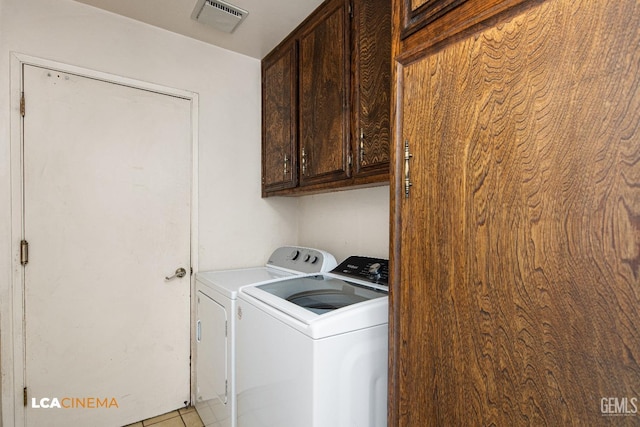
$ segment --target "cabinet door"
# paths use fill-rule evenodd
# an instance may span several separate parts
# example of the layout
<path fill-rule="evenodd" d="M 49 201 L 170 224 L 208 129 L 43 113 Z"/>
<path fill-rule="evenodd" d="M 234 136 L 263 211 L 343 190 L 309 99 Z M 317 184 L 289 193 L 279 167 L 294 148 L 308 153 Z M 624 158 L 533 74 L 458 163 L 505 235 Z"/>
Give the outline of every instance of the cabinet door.
<path fill-rule="evenodd" d="M 262 175 L 263 195 L 272 191 L 295 187 L 297 183 L 297 71 L 296 43 L 292 41 L 279 47 L 265 58 L 262 64 L 263 113 Z"/>
<path fill-rule="evenodd" d="M 344 0 L 332 0 L 302 28 L 299 41 L 300 51 L 300 106 L 299 110 L 300 142 L 300 185 L 306 185 L 327 182 L 348 178 L 350 174 L 348 165 L 349 147 L 349 81 L 348 22 L 347 9 Z"/>
<path fill-rule="evenodd" d="M 640 389 L 640 105 L 640 4 L 635 0 L 616 2 L 532 1 L 528 7 L 502 16 L 497 26 L 485 27 L 440 49 L 402 60 L 397 76 L 399 137 L 395 149 L 394 218 L 391 296 L 392 384 L 390 425 L 600 425 L 613 415 L 619 425 L 637 425 L 637 396 Z M 404 186 L 405 172 L 412 185 L 406 198 Z M 409 141 L 410 155 L 404 156 L 405 141 Z"/>
<path fill-rule="evenodd" d="M 353 150 L 356 154 L 354 161 L 355 167 L 354 177 L 376 174 L 381 175 L 383 180 L 388 180 L 390 149 L 390 133 L 391 51 L 391 0 L 355 0 L 353 6 L 353 32 L 354 36 L 353 67 L 354 80 L 353 84 L 354 126 L 352 140 L 356 142 Z"/>
<path fill-rule="evenodd" d="M 197 402 L 219 399 L 223 404 L 227 403 L 228 382 L 227 361 L 228 348 L 227 325 L 227 312 L 223 306 L 199 290 L 197 294 L 197 323 L 196 328 L 197 360 Z"/>

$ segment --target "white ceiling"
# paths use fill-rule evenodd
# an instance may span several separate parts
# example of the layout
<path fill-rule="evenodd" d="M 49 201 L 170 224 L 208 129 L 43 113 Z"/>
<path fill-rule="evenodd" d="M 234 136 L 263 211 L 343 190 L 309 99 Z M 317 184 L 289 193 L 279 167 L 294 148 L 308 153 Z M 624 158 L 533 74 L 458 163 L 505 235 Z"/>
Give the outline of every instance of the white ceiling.
<path fill-rule="evenodd" d="M 76 0 L 76 1 L 121 15 L 158 27 L 196 39 L 261 60 L 320 4 L 323 0 L 227 0 L 232 4 L 249 12 L 243 22 L 230 35 L 190 19 L 197 0 Z"/>

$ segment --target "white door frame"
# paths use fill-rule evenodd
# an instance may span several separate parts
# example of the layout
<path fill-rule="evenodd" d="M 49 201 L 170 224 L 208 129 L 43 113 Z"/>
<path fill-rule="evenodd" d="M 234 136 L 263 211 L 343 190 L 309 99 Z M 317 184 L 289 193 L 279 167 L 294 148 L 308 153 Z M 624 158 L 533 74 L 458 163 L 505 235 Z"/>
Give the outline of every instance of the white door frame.
<path fill-rule="evenodd" d="M 198 270 L 198 197 L 198 93 L 163 86 L 22 54 L 11 52 L 10 85 L 10 155 L 11 201 L 11 282 L 0 286 L 8 286 L 6 294 L 10 298 L 0 301 L 0 339 L 1 409 L 2 418 L 0 425 L 24 427 L 23 389 L 25 381 L 24 350 L 24 292 L 24 269 L 20 263 L 20 242 L 23 237 L 23 178 L 22 149 L 23 143 L 22 120 L 20 112 L 20 101 L 23 90 L 22 65 L 34 65 L 58 71 L 186 99 L 191 102 L 191 133 L 192 155 L 191 200 L 191 265 L 194 272 Z M 195 321 L 195 278 L 192 274 L 190 287 L 191 303 L 191 326 Z M 191 363 L 191 401 L 194 402 L 195 394 L 194 386 L 195 366 Z M 191 328 L 191 354 L 194 354 L 193 326 Z"/>

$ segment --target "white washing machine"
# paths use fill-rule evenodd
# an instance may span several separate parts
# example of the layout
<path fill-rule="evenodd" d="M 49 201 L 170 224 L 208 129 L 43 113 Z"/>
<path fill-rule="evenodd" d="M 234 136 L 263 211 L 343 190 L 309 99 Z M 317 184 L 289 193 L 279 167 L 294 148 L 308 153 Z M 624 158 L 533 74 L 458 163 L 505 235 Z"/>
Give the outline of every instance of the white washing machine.
<path fill-rule="evenodd" d="M 286 279 L 281 281 L 242 288 L 238 295 L 236 340 L 238 427 L 386 427 L 387 400 L 388 320 L 388 260 L 362 257 L 350 257 L 330 273 Z"/>
<path fill-rule="evenodd" d="M 196 409 L 206 427 L 236 427 L 235 373 L 235 323 L 236 301 L 239 289 L 248 285 L 264 284 L 312 273 L 327 271 L 335 267 L 337 263 L 332 255 L 324 251 L 307 248 L 289 246 L 276 249 L 269 258 L 266 266 L 251 268 L 200 272 L 196 274 L 196 377 Z"/>

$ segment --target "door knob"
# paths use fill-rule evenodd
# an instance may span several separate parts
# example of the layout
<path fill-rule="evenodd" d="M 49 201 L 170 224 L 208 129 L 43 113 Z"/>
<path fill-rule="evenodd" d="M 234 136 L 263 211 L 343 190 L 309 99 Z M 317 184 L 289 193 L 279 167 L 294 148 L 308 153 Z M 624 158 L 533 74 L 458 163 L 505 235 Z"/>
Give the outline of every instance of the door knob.
<path fill-rule="evenodd" d="M 165 277 L 165 281 L 168 281 L 173 279 L 177 277 L 177 278 L 181 278 L 185 276 L 186 274 L 186 270 L 183 268 L 178 268 L 173 275 L 169 277 Z"/>

